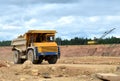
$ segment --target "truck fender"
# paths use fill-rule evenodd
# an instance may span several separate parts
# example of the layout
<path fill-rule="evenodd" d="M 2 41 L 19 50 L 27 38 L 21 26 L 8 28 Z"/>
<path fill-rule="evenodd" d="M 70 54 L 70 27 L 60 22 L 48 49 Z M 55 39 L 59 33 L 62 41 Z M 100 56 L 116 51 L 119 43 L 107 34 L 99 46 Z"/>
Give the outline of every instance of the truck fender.
<path fill-rule="evenodd" d="M 13 46 L 12 51 L 17 51 L 22 52 L 20 49 L 16 48 L 16 46 Z"/>

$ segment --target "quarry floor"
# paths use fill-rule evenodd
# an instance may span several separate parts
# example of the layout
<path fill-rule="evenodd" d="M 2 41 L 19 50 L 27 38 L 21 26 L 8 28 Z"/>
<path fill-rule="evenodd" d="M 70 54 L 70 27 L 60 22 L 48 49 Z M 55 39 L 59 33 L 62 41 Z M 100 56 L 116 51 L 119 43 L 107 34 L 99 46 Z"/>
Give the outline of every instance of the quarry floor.
<path fill-rule="evenodd" d="M 120 45 L 112 45 L 114 46 L 106 45 L 94 45 L 90 46 L 90 45 L 88 46 L 61 46 L 61 57 L 56 64 L 49 64 L 45 61 L 41 64 L 33 64 L 29 61 L 24 62 L 26 63 L 20 64 L 14 64 L 13 61 L 13 55 L 11 49 L 11 47 L 0 47 L 0 81 L 103 81 L 96 78 L 96 73 L 115 73 L 119 75 L 120 75 L 120 72 L 117 71 L 117 68 L 120 64 L 120 59 L 119 55 L 120 51 Z"/>

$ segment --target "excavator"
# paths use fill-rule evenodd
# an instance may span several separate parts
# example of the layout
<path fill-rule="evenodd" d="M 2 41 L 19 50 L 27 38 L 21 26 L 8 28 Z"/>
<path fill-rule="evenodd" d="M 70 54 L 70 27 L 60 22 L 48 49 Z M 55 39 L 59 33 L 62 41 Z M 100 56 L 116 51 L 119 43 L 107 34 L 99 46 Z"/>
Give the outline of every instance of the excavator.
<path fill-rule="evenodd" d="M 112 28 L 111 30 L 104 32 L 104 34 L 99 38 L 94 37 L 94 40 L 91 40 L 86 43 L 89 45 L 93 45 L 98 43 L 98 40 L 103 39 L 103 38 L 117 28 Z"/>

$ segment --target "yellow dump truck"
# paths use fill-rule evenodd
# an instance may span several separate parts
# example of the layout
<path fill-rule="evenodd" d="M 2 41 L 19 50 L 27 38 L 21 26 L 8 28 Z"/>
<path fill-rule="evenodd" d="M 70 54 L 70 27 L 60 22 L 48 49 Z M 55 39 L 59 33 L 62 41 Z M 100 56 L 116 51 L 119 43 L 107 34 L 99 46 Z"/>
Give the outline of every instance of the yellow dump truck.
<path fill-rule="evenodd" d="M 54 41 L 56 32 L 55 30 L 29 30 L 29 31 L 25 33 L 26 34 L 20 36 L 12 41 L 11 45 L 13 46 L 12 50 L 14 53 L 14 63 L 17 64 L 23 63 L 25 60 L 29 60 L 32 61 L 33 64 L 37 64 L 40 63 L 38 64 L 42 63 L 43 60 L 48 61 L 49 64 L 55 64 L 60 57 L 60 51 L 59 47 L 55 41 L 55 39 Z"/>

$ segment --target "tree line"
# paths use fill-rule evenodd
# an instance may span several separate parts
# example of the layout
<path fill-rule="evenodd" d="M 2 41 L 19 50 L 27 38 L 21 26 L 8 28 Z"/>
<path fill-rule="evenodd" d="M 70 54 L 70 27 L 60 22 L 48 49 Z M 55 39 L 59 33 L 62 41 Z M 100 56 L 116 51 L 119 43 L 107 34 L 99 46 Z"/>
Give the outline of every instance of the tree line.
<path fill-rule="evenodd" d="M 11 41 L 7 41 L 9 40 L 5 41 L 0 41 L 0 46 L 10 46 L 11 45 Z"/>
<path fill-rule="evenodd" d="M 88 41 L 94 41 L 91 39 L 85 38 L 81 38 L 77 37 L 70 39 L 62 39 L 58 37 L 57 39 L 56 37 L 56 42 L 60 45 L 88 45 Z M 120 42 L 120 38 L 112 37 L 108 37 L 110 38 L 101 39 L 97 39 L 93 40 L 96 41 L 96 44 L 119 44 Z"/>
<path fill-rule="evenodd" d="M 56 41 L 58 45 L 88 45 L 88 41 L 92 41 L 92 39 L 84 38 L 76 37 L 69 39 L 63 39 L 59 37 L 55 39 L 57 40 L 54 41 Z M 98 39 L 94 40 L 98 43 L 96 44 L 119 44 L 120 42 L 120 38 L 112 37 L 108 37 L 110 38 L 100 39 Z M 10 40 L 8 41 L 0 41 L 0 46 L 10 46 L 11 45 L 11 41 Z"/>

